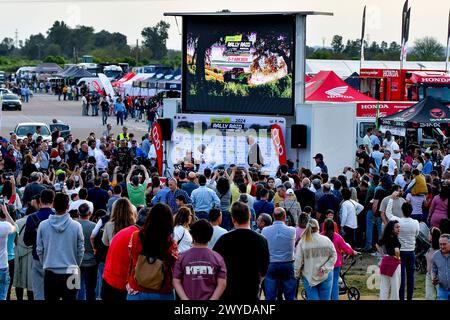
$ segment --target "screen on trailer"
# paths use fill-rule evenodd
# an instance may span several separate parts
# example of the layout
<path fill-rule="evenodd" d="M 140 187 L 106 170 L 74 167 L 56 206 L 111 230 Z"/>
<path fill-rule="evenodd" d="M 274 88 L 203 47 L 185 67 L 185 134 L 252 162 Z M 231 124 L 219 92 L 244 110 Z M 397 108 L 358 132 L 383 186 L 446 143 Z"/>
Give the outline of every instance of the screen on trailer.
<path fill-rule="evenodd" d="M 294 67 L 295 55 L 294 50 L 295 16 L 266 15 L 262 16 L 194 16 L 184 17 L 184 39 L 183 112 L 195 112 L 253 114 L 269 114 L 292 115 L 294 108 Z"/>

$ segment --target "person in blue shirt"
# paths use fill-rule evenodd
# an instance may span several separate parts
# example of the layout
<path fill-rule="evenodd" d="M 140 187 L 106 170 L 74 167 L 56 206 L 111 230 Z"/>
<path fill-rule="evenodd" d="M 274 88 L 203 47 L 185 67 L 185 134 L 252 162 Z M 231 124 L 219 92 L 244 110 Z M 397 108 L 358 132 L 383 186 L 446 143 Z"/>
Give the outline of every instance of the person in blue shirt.
<path fill-rule="evenodd" d="M 373 151 L 370 155 L 370 157 L 374 160 L 375 166 L 370 165 L 370 173 L 373 174 L 379 174 L 380 170 L 380 168 L 384 155 L 383 153 L 378 150 L 380 150 L 380 146 L 379 144 L 375 144 L 373 147 Z"/>
<path fill-rule="evenodd" d="M 151 145 L 150 138 L 150 134 L 148 133 L 146 133 L 142 142 L 141 146 L 143 153 L 144 151 L 145 157 L 147 157 L 149 152 L 150 152 Z"/>
<path fill-rule="evenodd" d="M 207 187 L 206 186 L 207 179 L 203 174 L 198 177 L 199 184 L 200 186 L 196 189 L 192 191 L 191 196 L 192 202 L 196 215 L 200 219 L 208 219 L 209 211 L 213 208 L 220 208 L 220 200 L 215 191 Z"/>
<path fill-rule="evenodd" d="M 286 225 L 286 213 L 283 208 L 277 207 L 273 213 L 274 221 L 272 225 L 264 228 L 261 233 L 266 239 L 268 243 L 270 258 L 269 268 L 264 281 L 265 287 L 265 294 L 266 300 L 275 300 L 277 296 L 279 285 L 281 285 L 285 300 L 294 300 L 296 291 L 296 281 L 294 273 L 294 249 L 295 245 L 296 229 Z"/>
<path fill-rule="evenodd" d="M 260 214 L 265 213 L 272 215 L 272 214 L 274 210 L 274 205 L 273 203 L 268 201 L 269 195 L 269 191 L 266 189 L 262 189 L 260 192 L 260 200 L 255 201 L 253 208 L 255 212 L 256 216 L 256 218 L 258 218 Z"/>
<path fill-rule="evenodd" d="M 120 121 L 120 125 L 123 126 L 124 114 L 125 116 L 126 109 L 124 103 L 123 103 L 121 98 L 118 98 L 115 104 L 114 105 L 114 111 L 116 114 L 117 120 L 117 124 L 118 126 Z"/>
<path fill-rule="evenodd" d="M 188 204 L 192 203 L 192 201 L 188 194 L 183 190 L 179 189 L 177 184 L 177 180 L 172 178 L 169 182 L 169 190 L 166 195 L 165 198 L 165 202 L 171 207 L 173 214 L 176 214 L 178 207 L 176 200 L 177 196 L 181 195 L 185 196 L 186 200 Z"/>
<path fill-rule="evenodd" d="M 423 174 L 431 174 L 431 171 L 433 171 L 433 163 L 431 162 L 431 158 L 430 154 L 426 153 L 424 155 L 424 163 L 422 171 Z"/>

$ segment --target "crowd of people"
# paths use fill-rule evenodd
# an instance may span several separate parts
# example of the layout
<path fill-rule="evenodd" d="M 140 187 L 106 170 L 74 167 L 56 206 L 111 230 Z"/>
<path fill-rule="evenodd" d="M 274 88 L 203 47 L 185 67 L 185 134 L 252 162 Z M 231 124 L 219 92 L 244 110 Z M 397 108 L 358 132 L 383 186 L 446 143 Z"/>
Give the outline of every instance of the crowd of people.
<path fill-rule="evenodd" d="M 412 299 L 414 291 L 415 250 L 421 222 L 430 226 L 430 249 L 426 252 L 427 272 L 426 298 L 449 300 L 450 209 L 448 203 L 450 183 L 450 146 L 443 150 L 436 144 L 425 150 L 417 146 L 399 147 L 402 140 L 387 133 L 383 139 L 369 131 L 358 151 L 356 168 L 345 168 L 340 176 L 329 175 L 323 154 L 316 154 L 314 168 L 296 168 L 291 160 L 280 166 L 276 175 L 266 176 L 255 167 L 245 168 L 233 165 L 216 171 L 207 167 L 200 173 L 186 163 L 172 171 L 173 177 L 162 177 L 155 167 L 156 153 L 148 133 L 138 139 L 125 127 L 115 136 L 109 123 L 99 138 L 93 131 L 86 139 L 62 138 L 57 130 L 50 141 L 44 141 L 38 132 L 21 139 L 14 135 L 1 138 L 0 157 L 2 210 L 0 216 L 0 299 L 10 299 L 13 289 L 18 300 L 24 300 L 25 292 L 28 300 L 101 300 L 110 301 L 133 300 L 235 300 L 247 301 L 284 299 L 297 300 L 300 281 L 309 300 L 339 300 L 340 272 L 346 256 L 356 256 L 361 250 L 380 257 L 380 299 Z"/>

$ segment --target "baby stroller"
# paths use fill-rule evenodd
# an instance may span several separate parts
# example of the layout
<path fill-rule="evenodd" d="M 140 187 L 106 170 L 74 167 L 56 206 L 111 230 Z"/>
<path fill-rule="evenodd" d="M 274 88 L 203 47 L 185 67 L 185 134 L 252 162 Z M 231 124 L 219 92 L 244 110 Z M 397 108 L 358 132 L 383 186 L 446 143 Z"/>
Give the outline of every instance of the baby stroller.
<path fill-rule="evenodd" d="M 349 287 L 346 280 L 346 275 L 355 264 L 356 264 L 358 255 L 361 260 L 362 256 L 359 254 L 356 256 L 345 256 L 343 265 L 340 273 L 339 282 L 339 295 L 347 295 L 349 300 L 360 300 L 360 292 L 358 288 L 354 287 Z M 304 288 L 301 292 L 301 295 L 304 300 L 307 300 L 306 291 Z M 348 264 L 348 265 L 344 271 L 344 266 Z"/>
<path fill-rule="evenodd" d="M 431 247 L 431 243 L 429 242 L 428 238 L 430 231 L 428 227 L 425 222 L 420 222 L 419 227 L 419 233 L 416 239 L 415 254 L 416 258 L 415 263 L 415 270 L 422 273 L 426 273 L 427 269 L 426 254 L 430 247 Z"/>

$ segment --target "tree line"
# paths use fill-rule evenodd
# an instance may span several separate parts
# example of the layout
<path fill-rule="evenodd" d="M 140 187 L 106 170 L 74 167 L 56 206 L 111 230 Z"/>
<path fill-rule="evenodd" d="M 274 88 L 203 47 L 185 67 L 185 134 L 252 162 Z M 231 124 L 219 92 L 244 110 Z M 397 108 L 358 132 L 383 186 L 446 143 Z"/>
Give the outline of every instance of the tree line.
<path fill-rule="evenodd" d="M 12 38 L 6 37 L 0 42 L 0 70 L 2 61 L 6 62 L 5 58 L 53 62 L 62 65 L 66 63 L 79 63 L 82 55 L 92 55 L 95 62 L 126 62 L 133 66 L 154 63 L 162 63 L 176 67 L 181 66 L 181 52 L 167 49 L 166 43 L 170 24 L 164 21 L 160 21 L 154 26 L 144 28 L 141 33 L 143 40 L 140 46 L 128 46 L 126 35 L 118 32 L 111 32 L 104 30 L 96 32 L 93 27 L 82 25 L 72 28 L 63 21 L 55 21 L 45 34 L 40 33 L 32 35 L 24 41 L 20 41 L 17 45 Z"/>
<path fill-rule="evenodd" d="M 354 40 L 348 39 L 345 44 L 342 35 L 334 35 L 332 39 L 330 47 L 317 48 L 309 47 L 306 48 L 306 54 L 308 59 L 335 59 L 360 60 L 361 42 L 360 38 Z M 408 45 L 408 53 L 407 60 L 414 61 L 445 61 L 445 48 L 435 37 L 425 37 L 416 40 Z M 375 60 L 398 61 L 400 58 L 401 45 L 394 41 L 389 44 L 384 41 L 378 43 L 374 41 L 370 43 L 364 41 L 364 56 L 366 60 Z"/>

